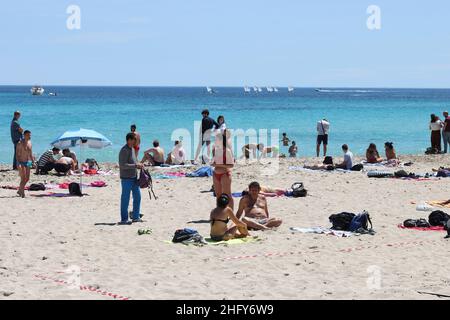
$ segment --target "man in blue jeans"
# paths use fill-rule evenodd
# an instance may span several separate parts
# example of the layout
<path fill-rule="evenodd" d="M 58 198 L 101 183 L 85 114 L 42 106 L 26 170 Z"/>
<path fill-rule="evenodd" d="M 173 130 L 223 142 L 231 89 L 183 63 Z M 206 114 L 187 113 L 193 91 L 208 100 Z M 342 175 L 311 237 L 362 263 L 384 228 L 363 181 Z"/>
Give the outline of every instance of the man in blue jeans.
<path fill-rule="evenodd" d="M 131 224 L 129 221 L 128 209 L 130 198 L 130 193 L 133 193 L 133 211 L 132 222 L 143 222 L 140 218 L 140 210 L 141 196 L 137 173 L 137 169 L 141 169 L 143 165 L 137 161 L 136 154 L 134 148 L 137 142 L 136 136 L 133 132 L 126 135 L 126 143 L 122 148 L 119 154 L 119 161 L 121 185 L 122 189 L 121 200 L 121 222 L 118 224 L 125 225 Z"/>

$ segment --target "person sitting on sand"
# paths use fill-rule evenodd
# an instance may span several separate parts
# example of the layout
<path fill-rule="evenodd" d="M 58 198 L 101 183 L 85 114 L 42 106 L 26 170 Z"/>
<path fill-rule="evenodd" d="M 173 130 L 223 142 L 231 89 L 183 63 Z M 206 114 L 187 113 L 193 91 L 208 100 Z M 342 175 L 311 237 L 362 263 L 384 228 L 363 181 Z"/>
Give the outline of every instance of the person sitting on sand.
<path fill-rule="evenodd" d="M 49 171 L 53 170 L 56 160 L 60 159 L 62 155 L 61 156 L 60 149 L 55 147 L 54 148 L 43 153 L 39 158 L 37 167 L 36 172 L 37 175 L 47 175 Z"/>
<path fill-rule="evenodd" d="M 395 149 L 392 142 L 386 142 L 385 145 L 385 150 L 386 160 L 387 160 L 389 164 L 398 165 L 400 162 L 398 158 L 397 157 Z"/>
<path fill-rule="evenodd" d="M 227 241 L 234 238 L 243 238 L 249 236 L 246 224 L 238 219 L 234 214 L 232 209 L 229 207 L 229 203 L 230 197 L 226 194 L 222 194 L 217 199 L 217 207 L 211 211 L 210 216 L 211 227 L 210 236 L 213 241 Z M 230 220 L 235 224 L 230 227 L 227 226 Z"/>
<path fill-rule="evenodd" d="M 288 151 L 289 153 L 289 157 L 290 157 L 294 158 L 297 157 L 298 148 L 295 141 L 292 141 L 292 145 L 290 146 Z"/>
<path fill-rule="evenodd" d="M 25 130 L 23 135 L 23 139 L 18 142 L 16 149 L 16 156 L 19 174 L 21 179 L 18 192 L 17 193 L 20 197 L 25 198 L 25 187 L 28 182 L 30 178 L 30 172 L 33 165 L 34 159 L 32 150 L 31 137 L 31 133 L 29 130 Z"/>
<path fill-rule="evenodd" d="M 164 162 L 165 157 L 163 148 L 161 148 L 158 140 L 154 140 L 153 143 L 153 148 L 149 149 L 144 152 L 144 156 L 141 162 L 141 163 L 145 163 L 147 160 L 151 165 L 152 166 L 160 166 L 165 163 Z"/>
<path fill-rule="evenodd" d="M 261 190 L 261 185 L 257 182 L 251 182 L 248 188 L 250 192 L 241 198 L 236 216 L 246 224 L 249 230 L 267 230 L 273 228 L 279 227 L 282 223 L 282 219 L 270 218 L 268 208 L 266 197 L 260 194 Z"/>
<path fill-rule="evenodd" d="M 335 168 L 338 169 L 351 170 L 353 166 L 353 154 L 349 149 L 348 145 L 346 144 L 342 145 L 342 147 L 344 154 L 344 160 L 342 163 L 335 165 Z"/>
<path fill-rule="evenodd" d="M 277 158 L 279 154 L 279 147 L 277 146 L 269 146 L 265 147 L 264 144 L 260 143 L 259 145 L 258 143 L 258 149 L 261 153 L 259 157 L 260 158 L 267 158 L 269 154 L 270 154 L 272 158 Z"/>
<path fill-rule="evenodd" d="M 383 160 L 380 156 L 376 146 L 374 143 L 371 143 L 366 151 L 366 157 L 367 163 L 379 163 L 383 161 Z"/>
<path fill-rule="evenodd" d="M 230 207 L 234 210 L 234 202 L 233 198 L 231 194 L 232 172 L 232 168 L 234 167 L 234 158 L 232 150 L 232 145 L 230 132 L 226 129 L 223 134 L 219 131 L 216 135 L 215 143 L 212 150 L 213 158 L 212 164 L 210 164 L 214 167 L 213 182 L 213 187 L 217 197 L 223 194 L 227 194 L 229 197 Z"/>
<path fill-rule="evenodd" d="M 77 163 L 70 157 L 63 156 L 63 157 L 56 161 L 55 160 L 54 168 L 59 174 L 70 175 L 74 171 L 76 171 L 75 163 Z"/>
<path fill-rule="evenodd" d="M 253 158 L 257 158 L 257 154 L 258 146 L 257 144 L 253 144 L 249 143 L 251 144 L 247 144 L 242 147 L 242 152 L 243 154 L 241 158 L 250 159 L 250 152 L 252 153 L 253 157 Z"/>
<path fill-rule="evenodd" d="M 69 157 L 73 159 L 76 171 L 79 167 L 78 162 L 76 154 L 69 149 L 68 148 L 63 150 L 63 156 L 65 157 Z"/>
<path fill-rule="evenodd" d="M 306 169 L 313 170 L 334 170 L 333 158 L 330 156 L 326 156 L 321 164 L 308 165 L 304 165 L 305 170 Z"/>
<path fill-rule="evenodd" d="M 184 165 L 185 163 L 186 153 L 182 145 L 181 141 L 175 141 L 175 144 L 173 149 L 168 155 L 166 160 L 166 164 L 173 165 Z"/>

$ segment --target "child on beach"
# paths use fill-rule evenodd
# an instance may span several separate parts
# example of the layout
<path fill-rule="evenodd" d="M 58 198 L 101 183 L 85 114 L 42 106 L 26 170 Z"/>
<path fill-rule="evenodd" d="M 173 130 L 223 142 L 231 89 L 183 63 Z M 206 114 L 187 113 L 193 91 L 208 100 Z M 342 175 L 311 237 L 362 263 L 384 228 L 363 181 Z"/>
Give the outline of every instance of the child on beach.
<path fill-rule="evenodd" d="M 211 211 L 210 217 L 211 227 L 210 236 L 213 241 L 227 241 L 236 238 L 244 238 L 249 236 L 246 224 L 238 219 L 233 212 L 233 210 L 228 206 L 229 202 L 229 197 L 227 194 L 223 194 L 217 198 L 217 207 Z M 234 226 L 228 228 L 228 224 L 230 220 L 234 223 Z"/>

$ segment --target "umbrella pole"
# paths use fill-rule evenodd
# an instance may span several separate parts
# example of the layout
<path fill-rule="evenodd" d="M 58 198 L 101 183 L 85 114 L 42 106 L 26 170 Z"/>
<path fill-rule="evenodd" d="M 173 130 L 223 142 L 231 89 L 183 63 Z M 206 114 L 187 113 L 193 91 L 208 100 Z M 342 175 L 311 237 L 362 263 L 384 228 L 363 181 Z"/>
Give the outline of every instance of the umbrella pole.
<path fill-rule="evenodd" d="M 80 169 L 79 159 L 82 159 L 82 140 L 80 140 L 80 155 L 78 159 L 76 160 L 78 160 L 78 164 L 80 172 L 80 186 L 81 193 L 82 195 L 82 190 L 83 188 L 82 183 L 82 179 L 83 171 L 81 167 Z"/>

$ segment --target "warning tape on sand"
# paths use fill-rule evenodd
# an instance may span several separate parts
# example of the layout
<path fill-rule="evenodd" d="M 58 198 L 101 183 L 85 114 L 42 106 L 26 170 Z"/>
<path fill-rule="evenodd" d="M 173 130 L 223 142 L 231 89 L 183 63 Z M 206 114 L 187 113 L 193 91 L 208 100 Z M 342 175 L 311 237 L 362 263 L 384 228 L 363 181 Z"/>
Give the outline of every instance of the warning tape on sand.
<path fill-rule="evenodd" d="M 402 247 L 410 245 L 421 245 L 425 243 L 436 243 L 440 242 L 436 240 L 420 240 L 422 241 L 417 241 L 403 242 L 383 244 L 383 245 L 364 246 L 342 249 L 338 250 L 338 252 L 347 253 L 351 252 L 364 250 L 369 249 L 374 249 L 382 247 L 391 247 L 395 248 L 398 247 Z M 288 252 L 268 253 L 251 255 L 233 256 L 235 257 L 220 258 L 224 261 L 234 260 L 249 259 L 267 257 L 279 257 L 297 255 L 302 254 L 319 253 L 321 252 L 316 250 L 307 252 L 306 251 Z"/>
<path fill-rule="evenodd" d="M 86 291 L 99 294 L 101 295 L 110 297 L 119 300 L 124 300 L 122 301 L 130 300 L 130 298 L 103 290 L 101 290 L 91 286 L 88 286 L 80 285 L 79 288 L 82 291 Z M 56 283 L 60 285 L 67 285 L 67 286 L 71 285 L 70 283 L 64 280 L 56 279 L 47 276 L 39 275 L 34 275 L 34 277 L 43 281 L 47 281 L 48 280 Z"/>

